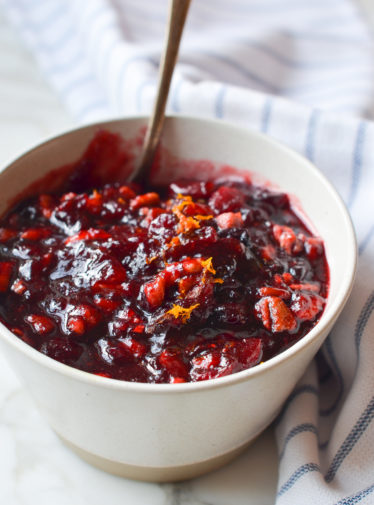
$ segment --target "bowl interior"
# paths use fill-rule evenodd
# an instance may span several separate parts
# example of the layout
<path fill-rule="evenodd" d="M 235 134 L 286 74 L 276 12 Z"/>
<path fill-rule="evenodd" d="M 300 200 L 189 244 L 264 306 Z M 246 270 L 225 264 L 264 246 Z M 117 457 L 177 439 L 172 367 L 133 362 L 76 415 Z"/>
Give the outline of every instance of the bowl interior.
<path fill-rule="evenodd" d="M 163 138 L 163 145 L 168 153 L 187 160 L 207 160 L 217 164 L 216 168 L 227 164 L 238 169 L 253 172 L 253 180 L 270 181 L 270 186 L 281 189 L 292 196 L 295 209 L 312 230 L 324 240 L 330 272 L 330 288 L 327 306 L 319 324 L 334 318 L 349 294 L 354 275 L 356 259 L 356 242 L 351 222 L 344 205 L 334 189 L 315 167 L 305 159 L 290 150 L 267 137 L 226 123 L 189 118 L 167 117 L 165 124 Z M 115 133 L 119 133 L 126 139 L 132 139 L 139 136 L 139 132 L 146 122 L 146 118 L 129 118 L 81 128 L 52 139 L 28 152 L 10 165 L 0 174 L 0 189 L 3 193 L 0 199 L 0 214 L 6 211 L 11 201 L 26 188 L 52 170 L 75 161 L 82 155 L 96 131 L 103 128 Z M 176 165 L 174 177 L 186 176 L 185 167 Z M 207 176 L 202 169 L 198 175 L 203 179 Z"/>

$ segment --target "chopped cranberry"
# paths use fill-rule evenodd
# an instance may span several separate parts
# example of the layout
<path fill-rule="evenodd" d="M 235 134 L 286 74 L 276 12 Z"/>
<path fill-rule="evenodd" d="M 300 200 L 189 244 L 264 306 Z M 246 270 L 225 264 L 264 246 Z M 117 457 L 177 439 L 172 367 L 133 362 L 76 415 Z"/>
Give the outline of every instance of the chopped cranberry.
<path fill-rule="evenodd" d="M 10 262 L 0 262 L 0 292 L 4 292 L 8 290 L 13 269 L 13 264 Z"/>
<path fill-rule="evenodd" d="M 101 212 L 103 204 L 103 197 L 98 191 L 94 190 L 92 195 L 89 196 L 86 200 L 86 204 L 85 204 L 88 211 L 94 214 L 98 214 Z"/>
<path fill-rule="evenodd" d="M 12 290 L 13 291 L 18 294 L 21 295 L 27 290 L 27 286 L 26 285 L 22 280 L 18 279 L 13 284 L 11 288 Z"/>
<path fill-rule="evenodd" d="M 122 186 L 119 188 L 119 192 L 122 198 L 129 200 L 135 198 L 136 194 L 130 187 L 126 186 Z"/>
<path fill-rule="evenodd" d="M 304 239 L 304 244 L 305 250 L 307 255 L 310 260 L 315 260 L 320 256 L 323 254 L 323 244 L 321 239 L 316 237 L 308 237 Z"/>
<path fill-rule="evenodd" d="M 282 248 L 289 254 L 297 253 L 302 250 L 302 243 L 300 239 L 296 237 L 295 233 L 290 227 L 286 226 L 281 226 L 277 224 L 273 226 L 273 230 L 274 236 L 277 241 Z"/>
<path fill-rule="evenodd" d="M 6 242 L 9 240 L 13 239 L 17 234 L 17 232 L 13 230 L 5 228 L 0 228 L 0 242 Z"/>
<path fill-rule="evenodd" d="M 39 196 L 39 202 L 43 215 L 46 219 L 49 219 L 55 206 L 55 202 L 53 197 L 50 195 L 44 195 L 44 194 Z"/>
<path fill-rule="evenodd" d="M 30 240 L 34 241 L 41 240 L 50 236 L 51 234 L 51 230 L 47 229 L 40 228 L 30 228 L 22 232 L 20 237 L 23 239 Z"/>
<path fill-rule="evenodd" d="M 220 228 L 225 229 L 227 229 L 237 227 L 242 227 L 243 225 L 243 220 L 240 212 L 232 213 L 234 212 L 226 212 L 219 215 L 215 218 L 215 220 Z"/>
<path fill-rule="evenodd" d="M 121 346 L 122 346 L 131 354 L 136 358 L 140 358 L 143 357 L 146 352 L 146 346 L 130 336 L 128 336 L 123 339 L 119 340 Z"/>
<path fill-rule="evenodd" d="M 162 367 L 164 367 L 172 377 L 187 379 L 188 375 L 188 371 L 186 366 L 181 357 L 181 353 L 179 353 L 170 349 L 166 349 L 160 354 L 159 361 Z"/>
<path fill-rule="evenodd" d="M 267 261 L 273 261 L 276 256 L 276 250 L 274 246 L 270 244 L 266 244 L 261 250 L 261 254 L 263 259 Z"/>
<path fill-rule="evenodd" d="M 67 327 L 72 333 L 75 333 L 79 335 L 83 335 L 85 333 L 86 329 L 85 321 L 84 321 L 83 317 L 79 316 L 73 316 L 68 318 Z"/>
<path fill-rule="evenodd" d="M 247 305 L 243 303 L 232 303 L 226 303 L 221 305 L 216 308 L 216 315 L 218 322 L 222 324 L 233 325 L 245 325 L 247 322 L 249 317 L 248 312 Z"/>
<path fill-rule="evenodd" d="M 248 368 L 257 364 L 260 360 L 262 355 L 263 345 L 261 338 L 248 338 L 242 340 L 239 346 L 239 351 L 240 359 L 245 368 Z"/>
<path fill-rule="evenodd" d="M 258 289 L 258 292 L 261 297 L 272 296 L 274 296 L 285 299 L 289 299 L 291 295 L 289 291 L 288 290 L 276 287 L 266 286 L 267 287 L 262 287 Z"/>
<path fill-rule="evenodd" d="M 189 291 L 195 286 L 196 282 L 196 276 L 192 275 L 189 275 L 179 280 L 179 283 L 178 283 L 180 295 L 182 297 L 184 297 L 187 293 Z"/>
<path fill-rule="evenodd" d="M 215 212 L 220 214 L 227 212 L 236 212 L 240 210 L 240 208 L 244 206 L 245 202 L 244 194 L 236 188 L 230 187 L 222 186 L 214 192 L 211 196 L 209 200 L 209 205 Z"/>
<path fill-rule="evenodd" d="M 90 228 L 90 229 L 82 231 L 70 237 L 65 240 L 65 244 L 67 245 L 77 241 L 84 240 L 82 241 L 93 240 L 105 240 L 111 237 L 111 235 L 103 230 L 101 230 Z"/>
<path fill-rule="evenodd" d="M 105 312 L 111 313 L 112 312 L 117 308 L 118 308 L 121 303 L 121 302 L 118 298 L 117 300 L 109 297 L 110 296 L 105 296 L 97 294 L 94 297 L 94 302 L 99 308 Z"/>
<path fill-rule="evenodd" d="M 165 279 L 161 276 L 157 276 L 153 281 L 149 282 L 144 286 L 144 290 L 145 296 L 149 304 L 152 309 L 159 307 L 162 303 L 164 299 L 165 293 Z"/>
<path fill-rule="evenodd" d="M 173 384 L 179 383 L 183 383 L 187 382 L 186 380 L 180 377 L 171 377 L 169 382 Z"/>
<path fill-rule="evenodd" d="M 195 274 L 195 273 L 199 273 L 203 270 L 203 266 L 202 265 L 201 260 L 194 258 L 188 258 L 182 262 L 183 269 L 186 273 Z"/>
<path fill-rule="evenodd" d="M 60 337 L 56 337 L 43 343 L 41 347 L 41 352 L 56 360 L 66 364 L 74 365 L 83 353 L 83 347 L 79 344 L 67 338 Z"/>
<path fill-rule="evenodd" d="M 190 374 L 194 381 L 198 381 L 211 379 L 220 376 L 220 372 L 219 367 L 223 368 L 223 370 L 228 370 L 228 373 L 231 373 L 231 368 L 228 367 L 227 359 L 221 356 L 218 351 L 212 351 L 196 357 L 192 359 L 192 366 Z M 223 361 L 223 366 L 221 365 L 221 361 Z"/>
<path fill-rule="evenodd" d="M 26 320 L 31 326 L 35 332 L 41 335 L 45 335 L 51 333 L 54 329 L 54 325 L 50 317 L 33 314 L 32 314 L 28 316 L 27 315 Z"/>
<path fill-rule="evenodd" d="M 175 236 L 175 231 L 176 219 L 174 215 L 170 214 L 164 212 L 152 220 L 150 224 L 149 223 L 148 235 L 152 237 L 160 237 L 161 240 L 170 240 Z"/>
<path fill-rule="evenodd" d="M 119 310 L 115 315 L 112 322 L 108 324 L 110 336 L 121 336 L 129 330 L 135 331 L 135 333 L 142 333 L 144 329 L 141 318 L 130 308 L 126 307 L 126 308 Z"/>
<path fill-rule="evenodd" d="M 183 195 L 188 195 L 196 199 L 208 197 L 214 189 L 214 184 L 208 180 L 208 182 L 202 181 L 180 181 L 171 183 L 169 187 L 170 191 L 176 195 L 180 194 Z"/>
<path fill-rule="evenodd" d="M 130 202 L 130 208 L 133 210 L 139 209 L 141 207 L 146 207 L 154 205 L 156 205 L 160 202 L 160 198 L 158 194 L 154 192 L 150 192 L 142 195 L 137 196 L 133 199 Z"/>
<path fill-rule="evenodd" d="M 309 294 L 305 293 L 300 293 L 292 295 L 292 303 L 290 308 L 295 316 L 300 320 L 304 321 L 308 321 L 312 320 L 322 311 L 324 304 L 323 298 L 318 295 L 314 294 Z"/>
<path fill-rule="evenodd" d="M 259 319 L 261 319 L 265 328 L 274 332 L 291 331 L 295 329 L 297 325 L 297 321 L 290 310 L 281 298 L 274 296 L 266 296 L 259 301 L 255 306 L 256 313 Z"/>

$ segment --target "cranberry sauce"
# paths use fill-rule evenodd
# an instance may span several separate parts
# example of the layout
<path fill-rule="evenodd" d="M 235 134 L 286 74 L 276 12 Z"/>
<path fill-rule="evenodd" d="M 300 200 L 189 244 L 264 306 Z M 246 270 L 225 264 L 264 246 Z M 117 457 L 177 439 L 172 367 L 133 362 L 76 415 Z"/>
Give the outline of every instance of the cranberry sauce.
<path fill-rule="evenodd" d="M 254 366 L 286 349 L 301 338 L 316 324 L 324 308 L 328 287 L 328 271 L 322 241 L 311 234 L 291 209 L 288 196 L 237 179 L 174 182 L 166 187 L 155 187 L 145 192 L 137 185 L 108 185 L 83 192 L 66 192 L 56 195 L 43 194 L 20 203 L 2 220 L 0 231 L 0 320 L 25 342 L 55 360 L 98 375 L 129 381 L 157 383 L 199 381 L 228 375 Z"/>

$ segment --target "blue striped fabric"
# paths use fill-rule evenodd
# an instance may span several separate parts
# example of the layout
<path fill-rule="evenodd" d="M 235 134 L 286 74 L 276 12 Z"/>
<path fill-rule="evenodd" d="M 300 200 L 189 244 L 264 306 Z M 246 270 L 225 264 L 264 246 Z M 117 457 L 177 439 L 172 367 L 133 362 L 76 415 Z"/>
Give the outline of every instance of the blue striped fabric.
<path fill-rule="evenodd" d="M 314 463 L 305 463 L 298 468 L 291 476 L 280 488 L 277 495 L 280 497 L 293 487 L 298 480 L 305 475 L 311 472 L 316 472 L 320 473 L 321 470 L 318 464 Z"/>
<path fill-rule="evenodd" d="M 285 453 L 287 446 L 291 439 L 298 435 L 302 433 L 308 432 L 318 437 L 318 430 L 316 426 L 314 424 L 310 423 L 304 423 L 297 426 L 296 426 L 292 429 L 290 431 L 285 438 L 283 447 L 279 454 L 279 459 L 280 461 L 283 457 Z"/>
<path fill-rule="evenodd" d="M 359 503 L 363 503 L 363 501 L 365 498 L 370 496 L 374 491 L 374 484 L 370 486 L 369 486 L 362 490 L 352 495 L 342 499 L 335 503 L 335 505 L 354 505 Z"/>
<path fill-rule="evenodd" d="M 357 231 L 360 256 L 357 278 L 351 300 L 323 347 L 324 369 L 319 380 L 313 363 L 287 400 L 275 424 L 279 449 L 279 479 L 277 505 L 347 505 L 374 503 L 374 457 L 372 449 L 374 445 L 374 338 L 374 268 L 372 259 L 374 251 L 374 44 L 372 35 L 353 0 L 195 0 L 192 5 L 169 100 L 169 110 L 173 112 L 226 119 L 269 134 L 297 150 L 314 162 L 333 182 L 349 206 Z M 149 112 L 153 102 L 166 19 L 166 0 L 28 0 L 3 0 L 5 10 L 36 58 L 44 74 L 78 122 L 83 123 L 114 117 Z"/>

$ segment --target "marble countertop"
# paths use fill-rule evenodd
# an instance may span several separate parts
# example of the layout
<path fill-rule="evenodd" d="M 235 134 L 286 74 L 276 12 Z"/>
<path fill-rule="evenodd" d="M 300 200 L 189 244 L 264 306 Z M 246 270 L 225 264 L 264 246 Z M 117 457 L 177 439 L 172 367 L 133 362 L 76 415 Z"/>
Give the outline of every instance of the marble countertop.
<path fill-rule="evenodd" d="M 267 430 L 245 453 L 230 464 L 220 470 L 186 483 L 160 485 L 130 481 L 109 475 L 91 467 L 65 448 L 40 415 L 35 405 L 1 355 L 0 356 L 0 503 L 5 505 L 100 505 L 105 504 L 116 505 L 274 505 L 277 476 L 277 453 L 272 430 Z M 35 63 L 5 19 L 0 8 L 0 168 L 23 151 L 47 137 L 74 126 L 73 120 L 62 107 L 54 93 L 46 84 Z M 371 0 L 359 0 L 368 8 L 374 26 L 374 7 Z"/>
<path fill-rule="evenodd" d="M 5 505 L 100 505 L 104 503 L 112 505 L 245 505 L 273 505 L 277 478 L 277 462 L 276 449 L 272 431 L 268 430 L 240 457 L 222 469 L 198 479 L 186 483 L 161 485 L 131 481 L 109 475 L 91 467 L 65 448 L 40 415 L 33 401 L 24 389 L 2 356 L 0 354 L 0 503 Z M 57 98 L 45 82 L 30 54 L 25 50 L 14 31 L 9 25 L 0 9 L 0 167 L 4 166 L 23 151 L 52 135 L 74 126 L 74 122 L 62 107 Z"/>

